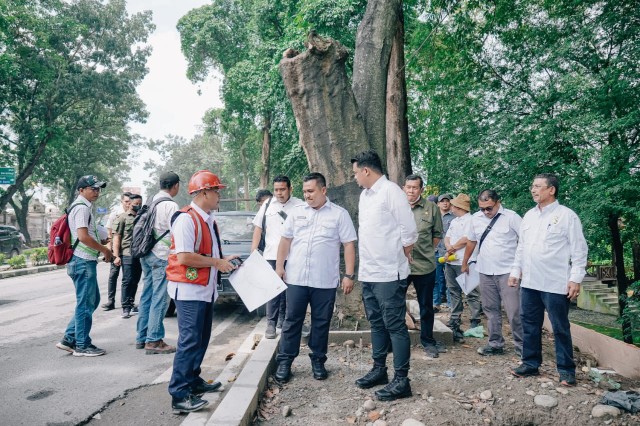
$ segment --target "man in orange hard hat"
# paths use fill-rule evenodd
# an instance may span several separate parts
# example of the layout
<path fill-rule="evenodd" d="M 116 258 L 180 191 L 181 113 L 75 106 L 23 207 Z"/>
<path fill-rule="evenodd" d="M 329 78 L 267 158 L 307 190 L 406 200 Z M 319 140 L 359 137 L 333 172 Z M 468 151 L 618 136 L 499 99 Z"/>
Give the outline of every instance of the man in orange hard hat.
<path fill-rule="evenodd" d="M 223 257 L 218 229 L 211 211 L 218 209 L 220 198 L 219 190 L 225 188 L 216 175 L 207 170 L 202 170 L 195 173 L 189 181 L 188 190 L 193 200 L 190 205 L 182 208 L 173 215 L 171 227 L 171 246 L 166 273 L 168 281 L 167 290 L 171 298 L 175 301 L 178 317 L 179 334 L 176 353 L 174 358 L 173 371 L 168 390 L 172 397 L 173 414 L 193 412 L 205 407 L 209 402 L 200 397 L 205 393 L 215 391 L 221 386 L 220 382 L 209 383 L 200 377 L 201 370 L 200 366 L 210 340 L 214 302 L 217 297 L 216 284 L 221 272 L 230 272 L 236 267 L 228 261 L 239 256 L 227 256 Z"/>

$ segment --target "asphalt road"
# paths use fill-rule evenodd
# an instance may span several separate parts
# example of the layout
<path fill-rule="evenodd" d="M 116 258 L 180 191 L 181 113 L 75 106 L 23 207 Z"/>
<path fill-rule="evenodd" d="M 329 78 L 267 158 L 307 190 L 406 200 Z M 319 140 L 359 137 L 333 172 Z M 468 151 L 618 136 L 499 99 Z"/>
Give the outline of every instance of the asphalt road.
<path fill-rule="evenodd" d="M 93 316 L 92 339 L 97 346 L 106 349 L 107 355 L 98 357 L 76 357 L 55 347 L 72 315 L 75 304 L 74 286 L 64 270 L 56 271 L 0 280 L 0 425 L 62 425 L 84 423 L 96 413 L 103 411 L 114 401 L 121 401 L 118 406 L 123 406 L 128 395 L 158 380 L 168 380 L 168 369 L 172 366 L 173 355 L 145 355 L 144 351 L 135 349 L 136 316 L 123 320 L 118 309 L 108 312 L 98 309 Z M 213 326 L 234 323 L 220 327 L 220 333 L 233 331 L 233 338 L 218 339 L 233 347 L 242 336 L 249 332 L 255 321 L 236 307 L 218 307 Z M 175 317 L 165 319 L 166 341 L 174 345 L 177 338 L 177 321 Z M 108 264 L 99 264 L 98 273 L 102 301 L 106 299 Z M 162 393 L 167 399 L 156 404 L 167 406 L 170 402 L 165 383 Z M 229 348 L 217 347 L 219 353 L 223 353 Z"/>

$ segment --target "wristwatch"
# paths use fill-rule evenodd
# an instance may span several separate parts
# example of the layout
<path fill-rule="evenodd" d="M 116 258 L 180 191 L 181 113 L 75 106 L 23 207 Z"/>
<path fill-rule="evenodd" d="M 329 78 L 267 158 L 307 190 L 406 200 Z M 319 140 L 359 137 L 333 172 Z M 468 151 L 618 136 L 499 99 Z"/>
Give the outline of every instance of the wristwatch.
<path fill-rule="evenodd" d="M 355 280 L 355 274 L 344 274 L 344 277 L 349 279 L 351 280 Z"/>

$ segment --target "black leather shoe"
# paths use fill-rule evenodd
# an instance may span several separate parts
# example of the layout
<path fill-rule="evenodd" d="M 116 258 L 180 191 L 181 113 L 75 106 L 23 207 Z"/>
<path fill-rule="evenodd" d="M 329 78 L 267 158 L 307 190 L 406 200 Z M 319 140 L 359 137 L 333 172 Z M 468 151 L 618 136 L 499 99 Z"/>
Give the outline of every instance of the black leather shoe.
<path fill-rule="evenodd" d="M 208 405 L 208 401 L 202 399 L 195 395 L 190 395 L 185 398 L 180 400 L 173 399 L 172 404 L 173 414 L 177 414 L 194 412 L 199 410 L 203 408 Z"/>
<path fill-rule="evenodd" d="M 324 380 L 328 377 L 328 373 L 324 365 L 324 362 L 321 361 L 316 359 L 312 359 L 311 362 L 313 375 L 314 379 L 319 380 Z"/>
<path fill-rule="evenodd" d="M 115 308 L 115 304 L 112 302 L 108 302 L 110 303 L 106 303 L 102 305 L 101 304 L 101 308 L 105 311 L 108 311 L 116 309 Z"/>
<path fill-rule="evenodd" d="M 274 373 L 274 377 L 278 382 L 282 383 L 285 383 L 289 381 L 291 377 L 291 366 L 287 363 L 280 363 L 277 368 L 277 370 L 275 374 Z"/>
<path fill-rule="evenodd" d="M 400 398 L 404 398 L 412 396 L 412 393 L 410 385 L 410 380 L 406 377 L 401 377 L 395 376 L 392 382 L 383 388 L 376 391 L 375 395 L 379 401 L 392 401 Z"/>
<path fill-rule="evenodd" d="M 374 386 L 388 383 L 387 367 L 374 366 L 366 375 L 359 379 L 355 383 L 357 387 L 364 389 L 368 389 Z"/>
<path fill-rule="evenodd" d="M 204 394 L 204 393 L 213 392 L 217 390 L 221 387 L 221 382 L 216 382 L 210 383 L 202 381 L 200 383 L 194 386 L 192 386 L 192 393 L 200 396 Z"/>

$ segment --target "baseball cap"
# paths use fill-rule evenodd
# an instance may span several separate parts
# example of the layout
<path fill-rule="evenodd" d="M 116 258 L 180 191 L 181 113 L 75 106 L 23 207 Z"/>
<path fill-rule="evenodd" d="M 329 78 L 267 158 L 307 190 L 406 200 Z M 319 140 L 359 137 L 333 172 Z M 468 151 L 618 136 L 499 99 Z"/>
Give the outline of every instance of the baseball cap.
<path fill-rule="evenodd" d="M 443 193 L 445 194 L 441 194 L 438 198 L 438 202 L 442 201 L 444 199 L 452 200 L 454 198 L 452 194 L 448 193 Z"/>
<path fill-rule="evenodd" d="M 81 177 L 78 181 L 76 188 L 80 189 L 88 187 L 97 188 L 105 188 L 107 183 L 103 181 L 99 181 L 97 177 L 93 175 L 86 175 Z"/>
<path fill-rule="evenodd" d="M 179 182 L 180 182 L 179 176 L 175 173 L 172 171 L 168 171 L 160 174 L 159 179 L 161 186 L 171 187 L 172 186 Z"/>

